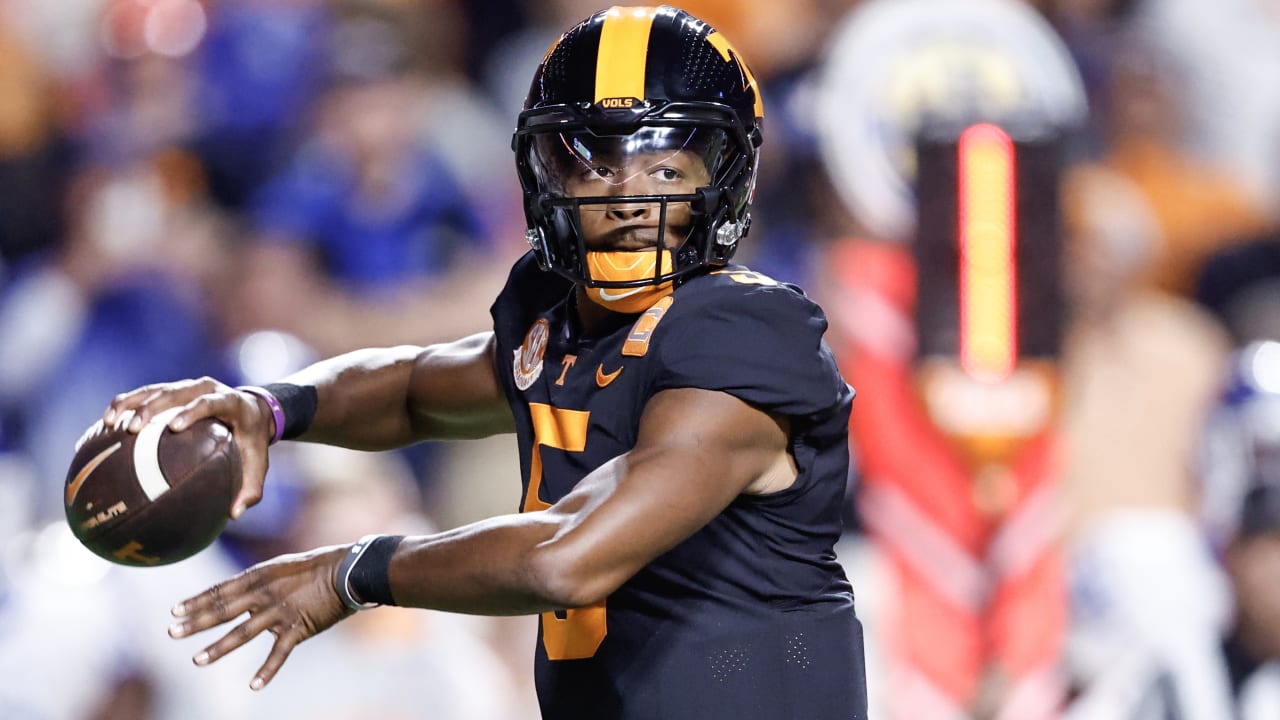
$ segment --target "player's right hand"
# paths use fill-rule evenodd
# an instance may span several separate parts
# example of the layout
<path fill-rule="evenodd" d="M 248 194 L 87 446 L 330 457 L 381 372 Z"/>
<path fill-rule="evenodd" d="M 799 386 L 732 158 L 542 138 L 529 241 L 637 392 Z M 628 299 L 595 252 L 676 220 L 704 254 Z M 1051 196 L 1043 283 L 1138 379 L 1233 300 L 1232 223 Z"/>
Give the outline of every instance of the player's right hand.
<path fill-rule="evenodd" d="M 177 604 L 171 612 L 178 619 L 168 630 L 171 637 L 180 638 L 238 621 L 246 612 L 249 616 L 228 629 L 220 639 L 206 647 L 193 658 L 196 665 L 205 666 L 242 646 L 264 631 L 274 635 L 273 648 L 251 682 L 251 689 L 260 690 L 271 681 L 296 646 L 353 614 L 339 597 L 334 585 L 340 563 L 350 550 L 351 545 L 323 547 L 303 553 L 280 556 L 258 564 L 229 579 Z"/>
<path fill-rule="evenodd" d="M 178 433 L 198 420 L 208 417 L 216 419 L 231 428 L 241 455 L 242 473 L 241 490 L 231 505 L 230 518 L 235 519 L 260 500 L 268 464 L 268 444 L 274 433 L 274 418 L 263 402 L 255 395 L 238 390 L 209 377 L 148 385 L 116 396 L 104 412 L 103 421 L 109 427 L 131 410 L 134 414 L 127 429 L 135 434 L 154 417 L 171 408 L 183 408 L 167 423 L 170 429 Z"/>

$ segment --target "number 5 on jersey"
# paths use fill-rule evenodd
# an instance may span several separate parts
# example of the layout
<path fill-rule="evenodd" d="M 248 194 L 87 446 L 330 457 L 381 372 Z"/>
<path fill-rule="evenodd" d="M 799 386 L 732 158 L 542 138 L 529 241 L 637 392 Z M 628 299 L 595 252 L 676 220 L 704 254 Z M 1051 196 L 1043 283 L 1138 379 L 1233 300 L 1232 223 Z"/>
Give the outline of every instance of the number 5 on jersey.
<path fill-rule="evenodd" d="M 551 506 L 538 497 L 542 479 L 542 465 L 541 450 L 543 446 L 568 452 L 582 452 L 585 448 L 590 412 L 566 410 L 542 403 L 529 403 L 534 435 L 534 443 L 531 453 L 529 480 L 522 511 L 527 512 L 543 510 Z M 541 613 L 543 644 L 549 660 L 583 659 L 593 656 L 607 634 L 605 600 L 591 606 L 567 610 L 563 619 L 554 612 Z"/>

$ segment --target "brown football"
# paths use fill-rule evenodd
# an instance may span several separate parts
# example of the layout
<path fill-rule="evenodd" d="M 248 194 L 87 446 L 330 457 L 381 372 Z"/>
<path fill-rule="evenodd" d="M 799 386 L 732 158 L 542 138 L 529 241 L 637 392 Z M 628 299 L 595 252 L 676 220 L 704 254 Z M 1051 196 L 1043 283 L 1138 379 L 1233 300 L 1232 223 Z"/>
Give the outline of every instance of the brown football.
<path fill-rule="evenodd" d="M 135 435 L 124 429 L 131 413 L 109 428 L 100 420 L 88 429 L 77 444 L 66 479 L 64 499 L 67 520 L 76 538 L 94 553 L 117 564 L 136 566 L 164 565 L 186 559 L 210 545 L 225 527 L 231 503 L 239 490 L 242 476 L 239 452 L 229 428 L 213 419 L 203 419 L 177 434 L 166 427 L 178 408 L 159 414 Z"/>

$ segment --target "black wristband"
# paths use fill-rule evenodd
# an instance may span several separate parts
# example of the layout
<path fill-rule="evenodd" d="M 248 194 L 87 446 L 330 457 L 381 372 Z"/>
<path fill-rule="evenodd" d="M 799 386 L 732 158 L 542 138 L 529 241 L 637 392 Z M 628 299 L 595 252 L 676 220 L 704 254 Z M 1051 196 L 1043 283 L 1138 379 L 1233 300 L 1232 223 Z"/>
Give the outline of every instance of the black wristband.
<path fill-rule="evenodd" d="M 278 400 L 283 412 L 285 422 L 283 430 L 277 432 L 281 439 L 292 439 L 301 435 L 311 426 L 316 414 L 318 403 L 318 393 L 316 387 L 309 385 L 304 386 L 287 383 L 272 383 L 263 387 Z"/>
<path fill-rule="evenodd" d="M 405 537 L 401 535 L 380 535 L 368 541 L 347 574 L 347 585 L 358 602 L 382 605 L 396 605 L 390 589 L 389 574 L 389 564 L 393 554 Z"/>

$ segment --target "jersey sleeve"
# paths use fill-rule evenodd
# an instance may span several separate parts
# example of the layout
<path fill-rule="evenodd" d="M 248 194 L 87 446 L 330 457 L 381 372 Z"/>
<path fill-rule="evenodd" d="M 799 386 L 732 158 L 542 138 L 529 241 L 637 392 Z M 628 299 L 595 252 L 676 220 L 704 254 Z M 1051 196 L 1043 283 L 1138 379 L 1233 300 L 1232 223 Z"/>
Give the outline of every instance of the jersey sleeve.
<path fill-rule="evenodd" d="M 838 372 L 832 353 L 822 339 L 828 323 L 821 309 L 797 290 L 785 285 L 753 286 L 730 284 L 690 297 L 679 297 L 655 332 L 656 361 L 651 386 L 653 393 L 672 388 L 698 388 L 729 393 L 763 409 L 791 416 L 821 415 L 841 403 L 851 390 Z"/>

